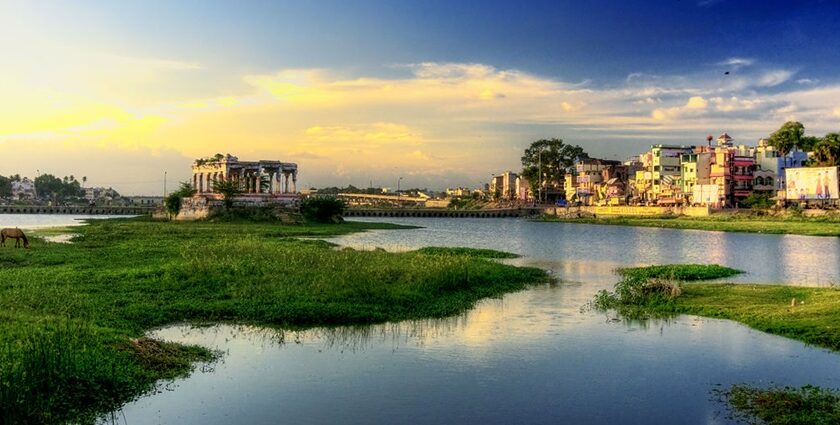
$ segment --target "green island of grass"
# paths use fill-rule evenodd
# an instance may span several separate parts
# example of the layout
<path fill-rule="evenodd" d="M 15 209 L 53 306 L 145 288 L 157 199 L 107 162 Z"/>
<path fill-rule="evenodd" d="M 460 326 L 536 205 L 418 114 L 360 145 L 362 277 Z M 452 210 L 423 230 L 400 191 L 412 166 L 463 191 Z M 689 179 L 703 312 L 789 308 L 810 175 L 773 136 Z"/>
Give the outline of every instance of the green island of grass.
<path fill-rule="evenodd" d="M 733 270 L 714 265 L 666 265 L 620 270 L 622 278 L 616 285 L 614 292 L 600 291 L 592 304 L 599 310 L 614 310 L 630 320 L 686 314 L 737 321 L 758 330 L 798 340 L 840 352 L 840 289 L 771 285 L 700 283 L 683 284 L 679 280 L 692 280 L 700 275 L 715 278 L 730 276 Z M 764 389 L 736 385 L 724 393 L 726 399 L 735 411 L 751 420 L 760 420 L 768 424 L 836 424 L 840 415 L 840 398 L 835 391 L 808 386 L 801 388 L 774 388 Z"/>
<path fill-rule="evenodd" d="M 180 322 L 229 322 L 296 327 L 373 323 L 446 316 L 464 312 L 482 298 L 497 296 L 551 280 L 544 270 L 502 264 L 485 258 L 505 258 L 502 253 L 434 249 L 402 253 L 337 249 L 327 241 L 295 239 L 299 237 L 325 237 L 373 229 L 403 228 L 395 225 L 351 222 L 335 225 L 285 225 L 247 222 L 205 223 L 156 222 L 143 219 L 93 220 L 86 226 L 72 228 L 77 235 L 71 244 L 50 243 L 33 238 L 31 250 L 0 248 L 0 407 L 0 423 L 92 423 L 96 417 L 153 388 L 157 380 L 188 374 L 194 362 L 211 360 L 215 355 L 206 349 L 161 342 L 143 336 L 150 329 Z"/>
<path fill-rule="evenodd" d="M 777 234 L 791 234 L 815 236 L 840 236 L 840 219 L 832 217 L 781 217 L 738 215 L 731 216 L 721 215 L 722 216 L 699 217 L 587 217 L 576 218 L 546 217 L 541 220 L 549 222 L 580 223 L 584 224 L 615 225 L 695 230 Z"/>

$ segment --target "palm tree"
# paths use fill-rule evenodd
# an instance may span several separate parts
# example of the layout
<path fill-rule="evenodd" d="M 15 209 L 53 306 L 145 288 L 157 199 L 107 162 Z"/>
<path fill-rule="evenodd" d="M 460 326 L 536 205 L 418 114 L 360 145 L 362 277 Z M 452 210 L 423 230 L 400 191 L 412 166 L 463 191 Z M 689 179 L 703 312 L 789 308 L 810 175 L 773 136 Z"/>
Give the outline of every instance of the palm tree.
<path fill-rule="evenodd" d="M 840 164 L 840 133 L 828 133 L 815 144 L 814 149 L 814 157 L 817 165 L 826 166 L 832 166 Z"/>

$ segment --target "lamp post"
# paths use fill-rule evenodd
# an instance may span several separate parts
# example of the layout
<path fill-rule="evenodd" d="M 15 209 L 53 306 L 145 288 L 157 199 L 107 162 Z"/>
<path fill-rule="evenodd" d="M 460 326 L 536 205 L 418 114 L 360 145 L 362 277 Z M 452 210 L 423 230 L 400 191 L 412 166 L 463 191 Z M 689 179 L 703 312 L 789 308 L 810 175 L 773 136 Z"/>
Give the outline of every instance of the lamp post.
<path fill-rule="evenodd" d="M 404 177 L 399 177 L 398 180 L 397 191 L 398 195 L 400 191 L 400 183 L 403 178 Z"/>

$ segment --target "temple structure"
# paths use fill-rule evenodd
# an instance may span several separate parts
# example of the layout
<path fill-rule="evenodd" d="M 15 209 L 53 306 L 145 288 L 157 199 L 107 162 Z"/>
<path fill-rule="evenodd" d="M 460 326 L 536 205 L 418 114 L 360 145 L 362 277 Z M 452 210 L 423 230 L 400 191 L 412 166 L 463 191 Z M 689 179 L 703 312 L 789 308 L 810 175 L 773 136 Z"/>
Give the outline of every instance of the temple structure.
<path fill-rule="evenodd" d="M 218 154 L 213 157 L 205 159 L 199 159 L 194 162 L 192 168 L 192 185 L 198 195 L 214 195 L 213 187 L 216 182 L 231 179 L 239 182 L 243 197 L 262 197 L 266 198 L 277 197 L 297 197 L 296 185 L 298 168 L 297 164 L 273 160 L 241 161 L 236 157 L 229 154 L 223 156 Z"/>

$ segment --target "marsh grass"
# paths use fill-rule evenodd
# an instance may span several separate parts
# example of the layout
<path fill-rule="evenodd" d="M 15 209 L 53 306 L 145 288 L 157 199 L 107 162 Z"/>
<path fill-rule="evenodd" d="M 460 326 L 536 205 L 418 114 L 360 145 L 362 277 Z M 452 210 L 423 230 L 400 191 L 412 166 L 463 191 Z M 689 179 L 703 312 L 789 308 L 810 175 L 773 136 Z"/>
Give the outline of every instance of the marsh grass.
<path fill-rule="evenodd" d="M 285 226 L 272 223 L 225 222 L 167 223 L 140 219 L 96 221 L 73 230 L 79 234 L 73 244 L 41 243 L 29 250 L 0 250 L 0 401 L 3 423 L 38 423 L 91 422 L 96 415 L 109 410 L 153 387 L 156 380 L 187 373 L 193 361 L 209 359 L 213 354 L 201 348 L 180 346 L 142 339 L 146 330 L 178 322 L 229 322 L 295 327 L 360 324 L 446 316 L 465 311 L 482 298 L 498 296 L 549 280 L 545 271 L 502 264 L 462 252 L 435 253 L 338 250 L 328 242 L 293 239 L 297 237 L 323 237 L 371 229 L 401 228 L 393 225 L 369 223 Z"/>
<path fill-rule="evenodd" d="M 625 268 L 620 268 L 615 271 L 623 277 L 637 277 L 643 279 L 667 279 L 677 281 L 688 281 L 709 280 L 729 277 L 743 273 L 743 271 L 714 264 L 676 264 L 672 265 L 656 265 L 643 267 Z"/>
<path fill-rule="evenodd" d="M 455 247 L 424 247 L 413 252 L 421 254 L 446 256 L 451 255 L 460 255 L 483 258 L 506 259 L 519 258 L 520 255 L 512 253 L 499 251 L 490 249 L 456 247 Z"/>

